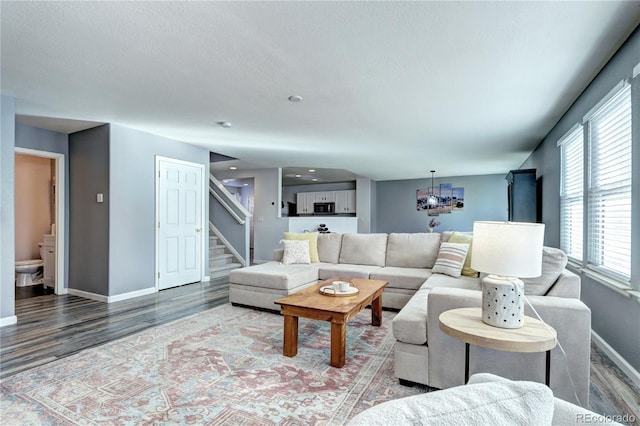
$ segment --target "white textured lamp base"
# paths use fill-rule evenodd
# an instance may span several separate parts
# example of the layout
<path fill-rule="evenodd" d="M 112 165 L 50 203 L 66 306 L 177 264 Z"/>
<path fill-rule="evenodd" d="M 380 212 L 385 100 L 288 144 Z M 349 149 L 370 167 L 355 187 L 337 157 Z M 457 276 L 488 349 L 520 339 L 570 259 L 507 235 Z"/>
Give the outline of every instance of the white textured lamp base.
<path fill-rule="evenodd" d="M 522 327 L 524 324 L 524 284 L 520 279 L 512 277 L 505 277 L 493 275 L 489 275 L 483 279 L 482 286 L 483 295 L 482 298 L 482 319 L 485 323 L 496 327 L 513 329 Z"/>

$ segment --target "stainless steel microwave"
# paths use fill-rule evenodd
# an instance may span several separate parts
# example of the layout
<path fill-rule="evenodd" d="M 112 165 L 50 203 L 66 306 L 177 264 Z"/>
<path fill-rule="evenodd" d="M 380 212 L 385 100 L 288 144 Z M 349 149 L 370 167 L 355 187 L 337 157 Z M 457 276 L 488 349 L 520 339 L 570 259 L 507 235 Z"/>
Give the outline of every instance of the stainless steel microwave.
<path fill-rule="evenodd" d="M 335 214 L 335 203 L 333 202 L 318 202 L 314 203 L 314 214 L 318 215 L 322 215 Z"/>

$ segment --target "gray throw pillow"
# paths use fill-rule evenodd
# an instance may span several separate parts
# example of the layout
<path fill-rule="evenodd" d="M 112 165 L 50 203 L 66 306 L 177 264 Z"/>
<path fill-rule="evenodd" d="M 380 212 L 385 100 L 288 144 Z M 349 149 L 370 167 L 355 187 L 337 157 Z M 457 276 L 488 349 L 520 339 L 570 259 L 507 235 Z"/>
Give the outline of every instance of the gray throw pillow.
<path fill-rule="evenodd" d="M 555 283 L 566 266 L 568 260 L 566 255 L 561 249 L 550 247 L 543 247 L 542 268 L 542 272 L 541 276 L 533 278 L 521 278 L 525 285 L 525 294 L 532 295 L 545 295 Z"/>

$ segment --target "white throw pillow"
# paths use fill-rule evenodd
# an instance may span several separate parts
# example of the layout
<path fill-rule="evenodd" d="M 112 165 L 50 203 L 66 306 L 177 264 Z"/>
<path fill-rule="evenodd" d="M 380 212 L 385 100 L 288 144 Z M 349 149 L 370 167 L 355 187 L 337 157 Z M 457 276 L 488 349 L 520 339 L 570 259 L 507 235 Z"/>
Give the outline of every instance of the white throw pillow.
<path fill-rule="evenodd" d="M 552 391 L 544 384 L 523 381 L 504 383 L 499 382 L 471 384 L 385 402 L 368 409 L 354 417 L 348 424 L 353 425 L 448 425 L 476 425 L 480 426 L 491 425 L 495 426 L 502 425 L 551 425 L 554 409 L 554 400 Z"/>
<path fill-rule="evenodd" d="M 432 271 L 433 273 L 437 273 L 449 275 L 453 277 L 459 277 L 461 273 L 467 254 L 469 248 L 469 244 L 443 242 L 440 247 L 439 253 Z"/>
<path fill-rule="evenodd" d="M 284 238 L 281 242 L 284 246 L 284 251 L 281 264 L 307 264 L 311 263 L 309 244 L 309 240 L 284 240 Z"/>

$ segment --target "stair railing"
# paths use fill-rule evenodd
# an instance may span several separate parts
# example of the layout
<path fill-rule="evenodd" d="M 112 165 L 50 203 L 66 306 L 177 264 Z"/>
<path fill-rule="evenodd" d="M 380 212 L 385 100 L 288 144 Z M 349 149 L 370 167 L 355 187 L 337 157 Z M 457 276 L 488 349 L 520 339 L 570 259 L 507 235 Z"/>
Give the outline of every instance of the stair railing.
<path fill-rule="evenodd" d="M 211 197 L 209 215 L 210 229 L 236 258 L 238 262 L 244 266 L 249 265 L 250 253 L 250 223 L 251 213 L 235 199 L 233 195 L 228 191 L 220 181 L 211 174 L 209 175 L 210 182 L 209 189 Z"/>
<path fill-rule="evenodd" d="M 245 209 L 243 205 L 236 200 L 220 181 L 215 178 L 211 173 L 210 175 L 210 184 L 209 188 L 210 192 L 220 203 L 234 218 L 238 223 L 243 224 L 251 217 L 251 213 Z"/>
<path fill-rule="evenodd" d="M 221 243 L 227 247 L 227 248 L 243 267 L 247 266 L 247 261 L 233 246 L 215 226 L 212 222 L 209 222 L 209 228 L 212 233 L 219 239 Z"/>

